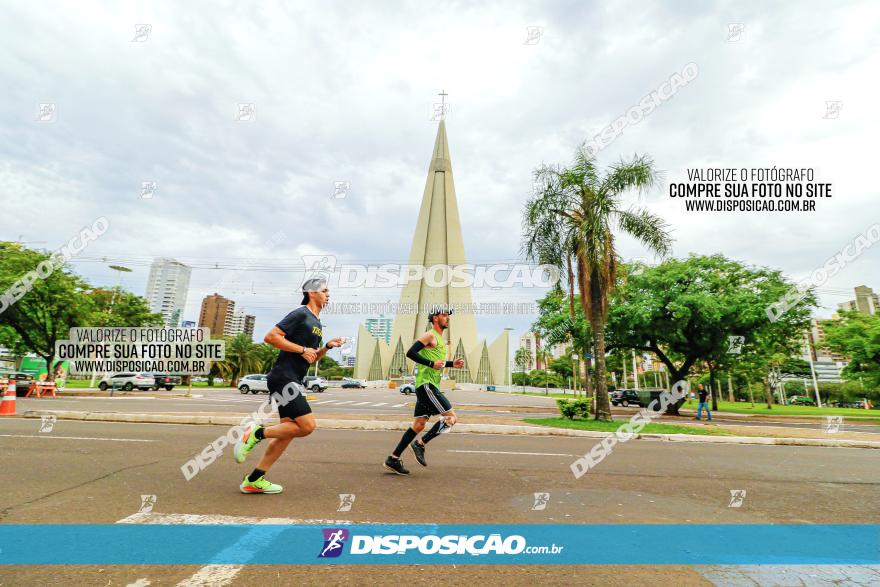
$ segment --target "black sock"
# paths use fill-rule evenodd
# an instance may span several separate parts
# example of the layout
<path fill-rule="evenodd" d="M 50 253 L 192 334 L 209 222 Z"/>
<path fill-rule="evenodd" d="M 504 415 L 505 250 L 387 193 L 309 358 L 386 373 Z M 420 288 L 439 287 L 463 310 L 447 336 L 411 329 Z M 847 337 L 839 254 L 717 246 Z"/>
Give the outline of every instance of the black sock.
<path fill-rule="evenodd" d="M 264 437 L 265 428 L 262 426 L 260 426 L 255 429 L 254 434 L 255 438 L 258 440 L 262 440 Z"/>
<path fill-rule="evenodd" d="M 266 471 L 259 469 L 254 469 L 252 473 L 248 476 L 248 481 L 250 482 L 254 482 L 261 477 L 265 475 Z"/>
<path fill-rule="evenodd" d="M 400 441 L 395 449 L 392 454 L 393 457 L 399 458 L 408 445 L 414 440 L 417 434 L 410 426 L 403 435 Z"/>
<path fill-rule="evenodd" d="M 421 440 L 422 444 L 426 444 L 435 437 L 439 434 L 445 423 L 444 419 L 437 421 L 431 429 L 422 436 Z"/>

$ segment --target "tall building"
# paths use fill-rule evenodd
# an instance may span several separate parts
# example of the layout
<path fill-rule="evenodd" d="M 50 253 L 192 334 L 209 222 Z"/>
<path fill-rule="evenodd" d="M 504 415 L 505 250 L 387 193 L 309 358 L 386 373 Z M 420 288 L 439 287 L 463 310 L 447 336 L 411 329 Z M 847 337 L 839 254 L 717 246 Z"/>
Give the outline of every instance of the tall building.
<path fill-rule="evenodd" d="M 224 331 L 225 336 L 235 336 L 241 333 L 244 333 L 248 335 L 253 339 L 255 319 L 255 316 L 238 311 L 234 311 L 228 327 Z"/>
<path fill-rule="evenodd" d="M 199 327 L 209 327 L 212 334 L 227 336 L 235 336 L 241 333 L 246 333 L 253 339 L 255 320 L 255 316 L 246 314 L 242 311 L 236 311 L 234 301 L 216 293 L 203 299 L 199 321 Z"/>
<path fill-rule="evenodd" d="M 520 348 L 527 349 L 529 359 L 528 363 L 522 367 L 527 372 L 537 369 L 541 369 L 542 365 L 538 358 L 538 352 L 541 348 L 539 335 L 533 332 L 527 332 L 520 336 Z"/>
<path fill-rule="evenodd" d="M 148 278 L 146 296 L 151 312 L 162 314 L 167 327 L 176 327 L 180 322 L 185 305 L 191 276 L 191 267 L 169 258 L 156 258 L 151 266 Z"/>
<path fill-rule="evenodd" d="M 451 282 L 438 284 L 437 280 L 412 279 L 405 283 L 401 292 L 398 312 L 392 322 L 390 343 L 375 337 L 361 324 L 357 338 L 355 375 L 358 379 L 379 380 L 411 373 L 415 364 L 404 356 L 414 340 L 429 328 L 428 315 L 433 305 L 450 305 L 455 312 L 445 333 L 450 356 L 462 357 L 466 363 L 463 368 L 446 370 L 449 378 L 461 383 L 494 384 L 507 384 L 510 365 L 508 358 L 510 353 L 508 332 L 503 332 L 491 344 L 478 339 L 471 290 L 464 282 L 465 277 L 452 273 Z M 455 267 L 466 262 L 445 123 L 442 119 L 438 127 L 409 256 L 409 264 L 426 268 L 434 266 Z"/>
<path fill-rule="evenodd" d="M 231 330 L 234 314 L 235 302 L 216 293 L 203 299 L 200 314 L 198 326 L 209 328 L 212 335 L 224 335 Z"/>
<path fill-rule="evenodd" d="M 802 358 L 808 361 L 812 360 L 818 381 L 841 382 L 841 372 L 848 362 L 847 358 L 837 353 L 833 352 L 827 347 L 823 324 L 830 320 L 812 318 L 810 329 L 807 336 L 809 344 L 805 344 Z"/>
<path fill-rule="evenodd" d="M 840 310 L 856 311 L 869 315 L 875 315 L 880 313 L 880 298 L 877 294 L 873 292 L 872 288 L 862 285 L 854 288 L 855 295 L 855 299 L 839 304 Z"/>
<path fill-rule="evenodd" d="M 393 322 L 391 318 L 387 318 L 380 314 L 379 318 L 367 318 L 365 324 L 367 331 L 377 339 L 384 340 L 386 344 L 390 344 L 391 339 L 392 323 Z"/>

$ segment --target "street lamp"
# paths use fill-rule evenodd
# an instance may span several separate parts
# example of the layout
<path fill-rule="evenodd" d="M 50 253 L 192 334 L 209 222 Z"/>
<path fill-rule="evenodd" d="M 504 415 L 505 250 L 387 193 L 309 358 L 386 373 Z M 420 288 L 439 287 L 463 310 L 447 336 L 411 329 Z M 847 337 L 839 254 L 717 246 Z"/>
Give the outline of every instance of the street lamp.
<path fill-rule="evenodd" d="M 109 265 L 109 268 L 117 272 L 118 278 L 117 283 L 117 287 L 114 291 L 108 312 L 112 314 L 112 310 L 115 302 L 115 298 L 118 291 L 121 287 L 121 281 L 122 273 L 132 272 L 132 269 L 124 266 L 118 265 Z"/>
<path fill-rule="evenodd" d="M 118 276 L 117 283 L 117 288 L 115 288 L 113 293 L 108 311 L 108 314 L 112 314 L 113 309 L 115 302 L 115 298 L 119 289 L 121 289 L 121 279 L 123 273 L 132 272 L 132 269 L 119 265 L 109 265 L 109 268 L 116 272 Z M 96 379 L 96 372 L 93 371 L 90 383 L 90 387 L 93 387 Z"/>

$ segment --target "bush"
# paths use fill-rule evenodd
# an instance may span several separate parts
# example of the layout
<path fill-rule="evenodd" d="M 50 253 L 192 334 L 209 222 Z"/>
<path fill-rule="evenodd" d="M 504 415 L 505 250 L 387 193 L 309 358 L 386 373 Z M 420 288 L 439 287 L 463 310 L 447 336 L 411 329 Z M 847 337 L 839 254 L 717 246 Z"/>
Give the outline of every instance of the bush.
<path fill-rule="evenodd" d="M 589 418 L 590 414 L 591 402 L 589 398 L 570 400 L 562 399 L 557 399 L 556 402 L 563 418 L 570 419 L 574 419 L 578 417 L 585 419 Z"/>

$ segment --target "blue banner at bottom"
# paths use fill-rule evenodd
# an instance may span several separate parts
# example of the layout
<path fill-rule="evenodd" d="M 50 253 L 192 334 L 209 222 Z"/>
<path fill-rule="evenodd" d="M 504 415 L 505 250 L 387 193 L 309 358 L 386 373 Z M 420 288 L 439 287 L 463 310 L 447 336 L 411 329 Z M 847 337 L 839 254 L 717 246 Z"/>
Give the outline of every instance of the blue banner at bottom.
<path fill-rule="evenodd" d="M 160 525 L 0 525 L 0 565 L 103 564 L 129 565 L 160 564 L 511 564 L 735 564 L 794 565 L 799 564 L 880 565 L 880 525 L 405 525 Z"/>

